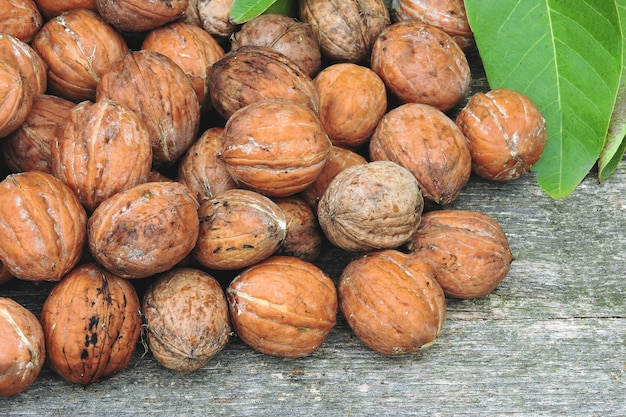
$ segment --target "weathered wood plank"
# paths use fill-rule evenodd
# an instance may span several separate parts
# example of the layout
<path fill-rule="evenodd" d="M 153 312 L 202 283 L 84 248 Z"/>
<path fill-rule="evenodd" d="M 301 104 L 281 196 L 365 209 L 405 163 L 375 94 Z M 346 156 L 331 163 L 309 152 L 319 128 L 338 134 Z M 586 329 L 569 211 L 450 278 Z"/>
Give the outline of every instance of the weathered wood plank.
<path fill-rule="evenodd" d="M 531 320 L 524 322 L 505 320 L 450 320 L 439 343 L 420 357 L 386 358 L 365 349 L 348 332 L 343 324 L 333 331 L 327 343 L 311 357 L 297 360 L 282 360 L 257 354 L 236 340 L 208 366 L 193 374 L 185 376 L 161 369 L 150 356 L 136 359 L 128 370 L 114 378 L 83 389 L 66 383 L 48 372 L 26 393 L 0 403 L 2 415 L 114 415 L 118 416 L 144 414 L 169 416 L 194 415 L 301 415 L 320 414 L 336 416 L 357 415 L 468 415 L 623 416 L 626 404 L 623 396 L 626 373 L 624 338 L 626 327 L 624 319 L 588 319 Z"/>

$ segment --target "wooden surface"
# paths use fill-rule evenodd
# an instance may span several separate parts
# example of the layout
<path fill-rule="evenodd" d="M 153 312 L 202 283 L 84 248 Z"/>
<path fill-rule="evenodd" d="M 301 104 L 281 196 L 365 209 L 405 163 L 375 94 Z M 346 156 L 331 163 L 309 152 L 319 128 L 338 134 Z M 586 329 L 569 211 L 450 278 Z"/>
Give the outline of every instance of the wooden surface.
<path fill-rule="evenodd" d="M 508 275 L 492 295 L 472 301 L 448 300 L 448 316 L 439 342 L 420 356 L 387 358 L 368 349 L 356 339 L 341 316 L 326 342 L 312 356 L 291 361 L 259 354 L 234 337 L 207 367 L 189 375 L 180 375 L 162 368 L 140 344 L 129 368 L 114 377 L 85 388 L 69 384 L 45 367 L 34 384 L 24 393 L 8 398 L 0 398 L 0 416 L 124 416 L 141 415 L 164 416 L 246 416 L 250 415 L 329 416 L 626 416 L 626 163 L 622 162 L 613 178 L 600 185 L 591 174 L 570 197 L 555 202 L 538 187 L 532 174 L 504 185 L 473 178 L 451 208 L 481 210 L 495 217 L 505 230 L 515 259 Z M 50 285 L 16 281 L 0 287 L 0 295 L 12 297 L 38 314 Z M 317 262 L 335 280 L 351 256 L 329 248 Z M 474 90 L 487 88 L 479 65 L 474 64 Z"/>

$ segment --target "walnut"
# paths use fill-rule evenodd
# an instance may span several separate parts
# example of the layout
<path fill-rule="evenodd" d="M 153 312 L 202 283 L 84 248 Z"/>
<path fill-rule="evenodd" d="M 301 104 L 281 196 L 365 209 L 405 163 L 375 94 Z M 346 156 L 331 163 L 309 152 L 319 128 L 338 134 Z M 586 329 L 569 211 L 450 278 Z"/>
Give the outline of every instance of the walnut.
<path fill-rule="evenodd" d="M 85 386 L 110 377 L 124 370 L 129 364 L 136 347 L 141 328 L 140 302 L 135 289 L 128 281 L 108 272 L 95 263 L 88 263 L 75 268 L 60 282 L 50 292 L 43 305 L 40 318 L 46 341 L 47 362 L 52 370 L 67 381 Z"/>
<path fill-rule="evenodd" d="M 17 302 L 9 298 L 0 297 L 0 333 L 2 340 L 0 347 L 0 398 L 14 395 L 24 391 L 35 381 L 44 365 L 46 356 L 44 333 L 37 316 Z"/>
<path fill-rule="evenodd" d="M 183 373 L 189 373 L 197 370 L 209 363 L 212 358 L 225 347 L 229 339 L 230 328 L 228 304 L 219 282 L 209 274 L 200 270 L 191 268 L 175 268 L 158 276 L 156 281 L 150 284 L 143 297 L 142 310 L 145 320 L 145 332 L 147 345 L 158 362 L 165 367 Z"/>
<path fill-rule="evenodd" d="M 378 125 L 369 143 L 369 153 L 372 160 L 389 160 L 395 162 L 409 170 L 419 182 L 424 199 L 431 204 L 442 206 L 448 205 L 456 199 L 470 178 L 472 162 L 468 143 L 458 126 L 445 114 L 432 106 L 416 103 L 408 103 L 395 108 L 387 113 Z"/>
<path fill-rule="evenodd" d="M 337 295 L 334 283 L 323 271 L 313 264 L 295 257 L 285 256 L 273 256 L 244 270 L 230 283 L 226 291 L 234 330 L 243 341 L 259 352 L 280 357 L 295 358 L 310 355 L 320 347 L 336 323 L 337 305 Z"/>
<path fill-rule="evenodd" d="M 220 270 L 230 270 L 243 268 L 254 264 L 272 255 L 282 243 L 286 235 L 286 218 L 280 207 L 266 196 L 250 190 L 240 189 L 231 189 L 223 192 L 211 199 L 203 201 L 198 211 L 200 223 L 199 235 L 192 254 L 199 263 L 208 268 Z"/>
<path fill-rule="evenodd" d="M 338 63 L 326 67 L 313 79 L 319 98 L 319 116 L 322 126 L 334 145 L 354 149 L 365 143 L 371 136 L 379 122 L 387 110 L 387 93 L 385 85 L 378 75 L 370 69 L 360 65 L 349 63 Z"/>
<path fill-rule="evenodd" d="M 369 253 L 350 262 L 344 269 L 340 277 L 338 288 L 340 308 L 349 325 L 361 342 L 375 351 L 385 355 L 418 354 L 435 343 L 443 328 L 446 315 L 446 303 L 444 294 L 427 264 L 414 262 L 410 265 L 405 254 L 392 248 Z"/>
<path fill-rule="evenodd" d="M 244 45 L 256 45 L 268 47 L 282 53 L 294 62 L 311 77 L 315 76 L 321 68 L 321 51 L 316 37 L 310 24 L 284 15 L 276 14 L 262 14 L 244 23 L 238 31 L 231 37 L 231 50 L 235 50 Z"/>
<path fill-rule="evenodd" d="M 349 167 L 338 173 L 330 183 L 320 200 L 317 209 L 318 219 L 325 234 L 333 244 L 347 251 L 366 251 L 376 249 L 386 249 L 398 247 L 408 241 L 419 225 L 423 206 L 423 200 L 417 180 L 408 170 L 391 161 L 376 161 Z"/>
<path fill-rule="evenodd" d="M 335 62 L 342 62 L 363 63 L 369 59 L 372 46 L 376 38 L 386 26 L 390 24 L 390 18 L 389 11 L 383 0 L 305 0 L 300 2 L 300 18 L 312 26 L 317 36 L 320 47 L 324 56 Z"/>
<path fill-rule="evenodd" d="M 492 292 L 507 275 L 513 259 L 506 236 L 499 223 L 492 217 L 482 212 L 467 210 L 435 210 L 425 214 L 417 231 L 407 246 L 410 252 L 410 258 L 431 265 L 435 277 L 447 296 L 455 298 L 469 299 L 482 297 Z"/>
<path fill-rule="evenodd" d="M 374 43 L 371 56 L 371 68 L 380 76 L 391 93 L 402 103 L 421 103 L 433 106 L 444 112 L 457 105 L 468 94 L 471 80 L 471 71 L 465 54 L 452 37 L 439 28 L 412 20 L 397 22 L 387 27 L 380 35 Z"/>
<path fill-rule="evenodd" d="M 526 95 L 509 89 L 502 88 L 483 93 L 475 93 L 457 116 L 456 123 L 469 141 L 473 172 L 484 178 L 497 181 L 505 181 L 517 178 L 525 174 L 539 159 L 545 146 L 547 133 L 545 120 L 541 111 Z"/>

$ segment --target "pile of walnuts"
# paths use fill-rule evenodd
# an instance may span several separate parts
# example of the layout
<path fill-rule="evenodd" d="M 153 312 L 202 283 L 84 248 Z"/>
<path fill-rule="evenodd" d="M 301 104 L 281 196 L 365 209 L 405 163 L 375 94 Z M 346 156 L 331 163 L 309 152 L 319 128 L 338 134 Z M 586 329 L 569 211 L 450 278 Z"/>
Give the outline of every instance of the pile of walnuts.
<path fill-rule="evenodd" d="M 436 2 L 365 0 L 301 0 L 298 18 L 265 14 L 238 26 L 228 20 L 231 1 L 88 1 L 11 0 L 0 12 L 0 252 L 0 284 L 12 279 L 55 282 L 38 316 L 8 298 L 0 298 L 0 396 L 14 395 L 30 386 L 45 363 L 65 380 L 85 386 L 125 370 L 140 338 L 164 367 L 187 374 L 205 365 L 236 335 L 257 351 L 290 359 L 312 354 L 325 340 L 341 313 L 362 343 L 385 356 L 418 353 L 437 341 L 446 319 L 446 297 L 470 299 L 489 295 L 508 273 L 512 258 L 505 233 L 495 219 L 482 212 L 450 209 L 473 173 L 493 181 L 508 181 L 525 174 L 541 155 L 546 137 L 544 117 L 527 96 L 503 89 L 469 95 L 471 73 L 465 53 L 473 44 L 462 0 Z M 335 282 L 315 263 L 326 241 L 351 257 L 342 274 Z"/>

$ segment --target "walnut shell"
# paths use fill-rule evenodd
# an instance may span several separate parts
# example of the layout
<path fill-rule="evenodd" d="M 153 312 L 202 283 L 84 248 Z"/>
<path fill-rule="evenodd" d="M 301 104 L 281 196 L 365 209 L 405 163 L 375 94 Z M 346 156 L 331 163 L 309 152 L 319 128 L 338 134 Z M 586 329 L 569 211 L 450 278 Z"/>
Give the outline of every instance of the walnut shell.
<path fill-rule="evenodd" d="M 47 64 L 36 50 L 27 43 L 9 35 L 0 33 L 0 59 L 7 59 L 17 65 L 24 79 L 26 87 L 32 90 L 31 94 L 35 97 L 46 92 L 47 88 Z"/>
<path fill-rule="evenodd" d="M 108 71 L 114 62 L 128 54 L 129 50 L 124 38 L 97 13 L 87 9 L 74 9 L 62 13 L 46 22 L 31 42 L 33 47 L 47 64 L 49 93 L 63 97 L 75 102 L 87 100 L 94 100 L 96 96 L 96 87 L 104 73 Z"/>
<path fill-rule="evenodd" d="M 13 276 L 6 266 L 0 260 L 0 285 L 2 285 L 10 281 L 14 278 Z"/>
<path fill-rule="evenodd" d="M 0 184 L 0 259 L 14 276 L 23 280 L 38 281 L 58 281 L 80 261 L 86 239 L 87 214 L 74 192 L 68 186 L 52 175 L 38 171 L 28 171 L 7 176 Z"/>
<path fill-rule="evenodd" d="M 376 161 L 349 167 L 338 173 L 330 183 L 320 200 L 317 209 L 318 220 L 327 238 L 335 245 L 347 251 L 363 251 L 394 248 L 406 243 L 418 227 L 423 207 L 423 200 L 417 180 L 408 170 L 391 161 Z"/>
<path fill-rule="evenodd" d="M 37 170 L 48 173 L 52 173 L 51 166 L 52 162 L 51 143 L 62 131 L 65 123 L 76 103 L 57 96 L 44 94 L 33 97 L 31 110 L 20 127 L 0 142 L 0 152 L 8 168 L 14 173 L 32 170 Z"/>
<path fill-rule="evenodd" d="M 240 27 L 230 21 L 230 11 L 234 0 L 189 0 L 188 10 L 183 17 L 185 19 L 191 19 L 197 22 L 197 24 L 210 34 L 220 39 L 226 39 L 230 36 Z"/>
<path fill-rule="evenodd" d="M 282 53 L 294 62 L 311 77 L 318 73 L 321 67 L 321 50 L 311 24 L 283 15 L 269 13 L 260 15 L 244 23 L 238 31 L 233 34 L 231 41 L 231 51 L 245 45 L 255 45 L 268 47 Z"/>
<path fill-rule="evenodd" d="M 185 185 L 196 194 L 196 197 L 200 203 L 212 198 L 229 189 L 237 188 L 237 185 L 228 171 L 225 164 L 219 157 L 222 144 L 222 135 L 225 128 L 219 127 L 213 127 L 207 129 L 191 146 L 181 158 L 178 168 L 178 176 L 177 181 Z"/>
<path fill-rule="evenodd" d="M 464 0 L 391 0 L 391 12 L 392 16 L 396 21 L 415 20 L 437 27 L 443 30 L 451 36 L 463 50 L 466 50 L 475 44 L 472 31 L 469 24 L 464 3 Z"/>
<path fill-rule="evenodd" d="M 330 150 L 325 164 L 313 183 L 299 194 L 316 212 L 319 200 L 328 186 L 328 185 L 337 174 L 344 169 L 350 166 L 364 164 L 368 162 L 364 157 L 352 150 L 336 146 L 332 146 Z"/>
<path fill-rule="evenodd" d="M 32 91 L 17 65 L 11 61 L 4 59 L 0 59 L 0 96 L 4 97 L 0 105 L 0 138 L 4 138 L 18 129 L 27 117 L 32 107 L 32 102 L 33 98 Z"/>
<path fill-rule="evenodd" d="M 200 105 L 190 80 L 181 68 L 166 56 L 154 51 L 142 50 L 132 52 L 116 62 L 102 77 L 97 87 L 96 96 L 98 100 L 108 98 L 136 112 L 147 127 L 150 135 L 153 152 L 153 163 L 158 166 L 167 166 L 172 164 L 183 154 L 196 138 L 200 120 Z"/>
<path fill-rule="evenodd" d="M 408 103 L 392 109 L 381 120 L 369 142 L 369 154 L 371 160 L 389 160 L 395 162 L 409 170 L 418 181 L 425 200 L 442 206 L 449 204 L 457 198 L 471 176 L 471 159 L 469 147 L 463 134 L 456 124 L 444 113 L 431 106 L 417 103 Z"/>
<path fill-rule="evenodd" d="M 209 87 L 208 78 L 214 63 L 224 56 L 224 49 L 211 35 L 201 28 L 192 24 L 178 21 L 155 29 L 146 34 L 140 49 L 156 51 L 166 56 L 181 67 L 190 80 L 201 107 L 210 104 Z"/>
<path fill-rule="evenodd" d="M 14 300 L 4 297 L 0 297 L 0 338 L 1 342 L 0 347 L 0 398 L 14 395 L 24 391 L 35 381 L 44 365 L 46 356 L 44 335 L 42 327 L 37 317 L 30 311 Z"/>
<path fill-rule="evenodd" d="M 383 29 L 390 24 L 390 17 L 388 8 L 383 0 L 304 0 L 300 3 L 300 19 L 312 25 L 317 37 L 323 55 L 327 57 L 332 61 L 360 63 L 368 60 L 374 42 Z"/>
<path fill-rule="evenodd" d="M 492 217 L 482 212 L 467 210 L 435 210 L 424 215 L 416 233 L 407 245 L 411 258 L 427 263 L 432 266 L 435 277 L 446 295 L 453 298 L 470 299 L 482 297 L 492 292 L 507 275 L 513 259 L 506 236 L 499 223 Z"/>
<path fill-rule="evenodd" d="M 48 20 L 66 11 L 82 8 L 83 9 L 88 9 L 95 12 L 97 11 L 96 0 L 35 0 L 39 9 L 46 20 Z"/>
<path fill-rule="evenodd" d="M 117 193 L 146 181 L 152 165 L 152 148 L 147 128 L 135 112 L 108 99 L 102 99 L 95 103 L 85 101 L 75 106 L 71 111 L 63 130 L 51 143 L 52 173 L 64 182 L 75 192 L 87 211 L 91 212 L 103 201 Z"/>
<path fill-rule="evenodd" d="M 228 120 L 233 113 L 241 108 L 265 99 L 276 98 L 288 99 L 303 105 L 316 113 L 318 109 L 318 97 L 312 79 L 290 59 L 281 53 L 267 47 L 252 45 L 246 45 L 228 53 L 214 64 L 209 80 L 211 100 L 214 108 L 224 119 Z"/>
<path fill-rule="evenodd" d="M 318 257 L 322 249 L 322 232 L 319 225 L 315 211 L 301 198 L 296 196 L 274 198 L 273 200 L 283 212 L 286 218 L 286 235 L 282 243 L 274 254 L 279 255 L 294 256 L 308 262 L 314 262 Z"/>
<path fill-rule="evenodd" d="M 43 18 L 34 0 L 11 0 L 3 2 L 3 8 L 0 8 L 0 33 L 10 35 L 26 43 L 30 42 L 34 36 L 40 29 L 43 24 Z"/>
<path fill-rule="evenodd" d="M 96 264 L 85 264 L 75 268 L 51 290 L 43 305 L 40 318 L 46 340 L 47 363 L 53 371 L 67 381 L 85 386 L 110 377 L 124 370 L 129 364 L 136 347 L 141 327 L 140 304 L 135 288 L 127 281 L 108 272 Z"/>
<path fill-rule="evenodd" d="M 254 191 L 239 189 L 232 189 L 223 192 L 213 198 L 202 203 L 198 211 L 200 222 L 199 236 L 192 255 L 199 263 L 208 268 L 219 270 L 232 270 L 247 267 L 271 256 L 286 238 L 286 218 L 284 213 L 272 200 Z"/>
<path fill-rule="evenodd" d="M 142 301 L 142 311 L 144 316 L 146 341 L 150 350 L 159 363 L 165 367 L 183 373 L 193 372 L 208 364 L 213 357 L 226 346 L 231 331 L 228 304 L 223 290 L 218 281 L 209 274 L 197 269 L 187 268 L 176 268 L 162 274 L 147 288 Z"/>
<path fill-rule="evenodd" d="M 446 315 L 446 302 L 444 293 L 426 264 L 408 263 L 406 255 L 396 250 L 388 249 L 369 253 L 352 261 L 344 268 L 338 284 L 339 306 L 350 327 L 362 343 L 377 352 L 386 355 L 418 354 L 435 343 L 443 328 Z"/>
<path fill-rule="evenodd" d="M 334 283 L 323 271 L 313 264 L 294 257 L 284 256 L 273 256 L 245 270 L 232 281 L 226 290 L 233 327 L 240 338 L 251 347 L 262 353 L 279 357 L 294 358 L 310 355 L 321 346 L 336 323 L 337 305 L 337 295 Z"/>
<path fill-rule="evenodd" d="M 483 93 L 475 93 L 457 116 L 456 123 L 469 141 L 473 172 L 484 178 L 497 181 L 505 181 L 514 179 L 526 174 L 539 159 L 545 146 L 547 133 L 545 120 L 541 111 L 526 95 L 509 89 L 502 88 Z"/>
<path fill-rule="evenodd" d="M 149 1 L 141 0 L 96 0 L 96 6 L 99 13 L 106 21 L 119 30 L 123 32 L 140 32 L 149 31 L 156 28 L 179 19 L 188 7 L 188 0 Z"/>
<path fill-rule="evenodd" d="M 269 196 L 282 197 L 295 194 L 310 186 L 321 171 L 332 146 L 317 117 L 313 111 L 293 101 L 282 99 L 267 99 L 247 106 L 234 113 L 226 123 L 223 135 L 220 156 L 230 174 L 239 185 Z"/>
<path fill-rule="evenodd" d="M 185 11 L 179 19 L 179 21 L 197 26 L 202 28 L 202 23 L 199 16 L 198 11 L 197 5 L 198 1 L 196 0 L 188 0 L 187 7 Z"/>
<path fill-rule="evenodd" d="M 319 116 L 322 126 L 334 145 L 349 148 L 355 148 L 365 143 L 371 136 L 378 123 L 387 110 L 387 94 L 385 84 L 375 72 L 366 67 L 351 63 L 338 63 L 326 67 L 313 80 L 316 87 L 319 99 Z"/>
<path fill-rule="evenodd" d="M 452 37 L 439 28 L 412 20 L 398 22 L 386 27 L 374 43 L 371 56 L 371 67 L 382 79 L 390 92 L 403 103 L 421 103 L 430 105 L 442 111 L 446 111 L 457 105 L 468 94 L 471 81 L 471 71 L 465 54 Z"/>
<path fill-rule="evenodd" d="M 198 204 L 192 192 L 185 186 L 176 182 L 151 182 L 138 185 L 118 193 L 101 203 L 91 215 L 88 221 L 88 241 L 90 251 L 95 260 L 111 272 L 124 278 L 143 278 L 169 270 L 189 254 L 195 245 L 199 233 Z"/>
<path fill-rule="evenodd" d="M 153 170 L 149 173 L 148 177 L 147 182 L 176 182 L 176 180 L 170 178 L 164 174 L 158 171 L 154 170 Z"/>

